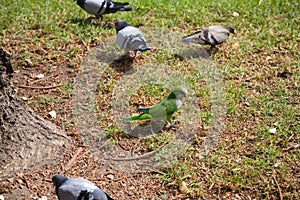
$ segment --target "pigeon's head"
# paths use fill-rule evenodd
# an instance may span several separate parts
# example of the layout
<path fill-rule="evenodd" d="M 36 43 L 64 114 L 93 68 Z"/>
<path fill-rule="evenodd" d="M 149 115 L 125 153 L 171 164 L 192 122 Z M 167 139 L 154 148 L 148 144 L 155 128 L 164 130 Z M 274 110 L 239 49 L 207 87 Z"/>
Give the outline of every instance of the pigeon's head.
<path fill-rule="evenodd" d="M 235 34 L 234 30 L 235 32 L 235 30 L 233 26 L 227 26 L 226 28 L 230 33 Z"/>
<path fill-rule="evenodd" d="M 170 99 L 180 99 L 180 100 L 187 96 L 187 89 L 186 89 L 182 87 L 178 87 L 180 88 L 175 88 L 168 97 Z"/>
<path fill-rule="evenodd" d="M 124 28 L 128 26 L 129 26 L 131 25 L 126 22 L 121 20 L 117 20 L 115 21 L 116 33 L 117 33 Z"/>
<path fill-rule="evenodd" d="M 67 179 L 64 175 L 60 174 L 57 174 L 52 177 L 52 181 L 56 188 L 59 188 Z"/>

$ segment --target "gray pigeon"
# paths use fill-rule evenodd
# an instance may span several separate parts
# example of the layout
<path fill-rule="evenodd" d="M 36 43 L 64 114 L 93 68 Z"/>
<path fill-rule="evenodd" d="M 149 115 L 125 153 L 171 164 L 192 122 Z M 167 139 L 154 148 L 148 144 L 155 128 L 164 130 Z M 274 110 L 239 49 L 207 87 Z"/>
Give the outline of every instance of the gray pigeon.
<path fill-rule="evenodd" d="M 85 179 L 81 178 L 73 178 L 67 179 L 64 175 L 60 174 L 57 174 L 52 177 L 52 180 L 56 188 L 56 193 L 58 197 L 59 200 L 113 200 L 112 198 L 94 184 L 91 182 Z"/>
<path fill-rule="evenodd" d="M 120 2 L 116 2 L 109 0 L 77 0 L 77 4 L 84 10 L 88 13 L 91 14 L 95 15 L 97 19 L 99 18 L 103 19 L 102 15 L 104 14 L 115 13 L 118 11 L 130 11 L 133 9 L 124 7 L 130 4 L 127 2 L 122 3 Z"/>
<path fill-rule="evenodd" d="M 221 27 L 223 26 L 211 26 L 206 28 L 200 29 L 194 33 L 190 35 L 186 36 L 182 38 L 182 42 L 187 44 L 192 43 L 200 44 L 205 45 L 211 45 L 211 48 L 213 48 L 217 45 L 222 43 L 226 40 L 227 40 L 231 32 L 232 33 L 234 34 L 234 28 L 231 26 Z"/>
<path fill-rule="evenodd" d="M 135 57 L 137 52 L 139 51 L 143 51 L 152 50 L 152 48 L 147 45 L 145 39 L 139 29 L 132 26 L 126 22 L 121 20 L 117 20 L 115 23 L 116 31 L 116 41 L 118 45 L 121 49 L 124 49 L 126 53 L 130 51 L 134 51 L 134 57 Z"/>

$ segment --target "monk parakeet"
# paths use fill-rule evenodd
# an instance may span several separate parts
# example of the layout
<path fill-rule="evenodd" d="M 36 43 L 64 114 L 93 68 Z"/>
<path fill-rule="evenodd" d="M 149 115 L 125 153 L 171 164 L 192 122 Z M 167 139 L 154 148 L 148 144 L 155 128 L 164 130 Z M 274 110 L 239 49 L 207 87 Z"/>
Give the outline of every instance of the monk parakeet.
<path fill-rule="evenodd" d="M 67 178 L 63 175 L 61 174 L 57 174 L 52 177 L 53 185 L 54 183 L 55 187 L 56 193 L 58 197 L 59 200 L 113 200 L 112 198 L 99 188 L 93 183 L 85 179 L 81 178 Z"/>
<path fill-rule="evenodd" d="M 103 17 L 101 16 L 104 14 L 115 13 L 118 11 L 130 11 L 133 9 L 124 7 L 130 4 L 127 2 L 122 3 L 120 2 L 116 2 L 109 0 L 77 0 L 77 5 L 78 5 L 84 10 L 88 13 L 91 14 L 95 15 L 96 19 L 101 18 L 101 21 Z"/>
<path fill-rule="evenodd" d="M 121 49 L 124 49 L 126 53 L 129 51 L 133 51 L 134 53 L 133 57 L 135 57 L 138 51 L 143 51 L 152 50 L 152 48 L 148 46 L 144 37 L 139 29 L 132 26 L 126 22 L 121 20 L 117 20 L 115 23 L 116 33 L 116 41 L 118 45 Z"/>
<path fill-rule="evenodd" d="M 117 120 L 117 122 L 129 121 L 140 120 L 148 120 L 146 119 L 155 120 L 164 120 L 170 122 L 172 121 L 172 116 L 182 105 L 182 99 L 187 96 L 187 90 L 184 88 L 175 88 L 168 96 L 168 97 L 160 101 L 160 102 L 153 106 L 149 108 L 138 108 L 137 111 L 142 113 L 139 115 L 134 116 Z"/>
<path fill-rule="evenodd" d="M 234 28 L 231 26 L 224 27 L 220 26 L 211 26 L 206 28 L 200 29 L 194 33 L 190 35 L 186 36 L 182 38 L 182 42 L 187 44 L 192 43 L 200 44 L 205 45 L 211 45 L 211 48 L 213 48 L 217 45 L 222 43 L 226 40 L 227 40 L 231 32 L 232 33 L 234 34 Z"/>

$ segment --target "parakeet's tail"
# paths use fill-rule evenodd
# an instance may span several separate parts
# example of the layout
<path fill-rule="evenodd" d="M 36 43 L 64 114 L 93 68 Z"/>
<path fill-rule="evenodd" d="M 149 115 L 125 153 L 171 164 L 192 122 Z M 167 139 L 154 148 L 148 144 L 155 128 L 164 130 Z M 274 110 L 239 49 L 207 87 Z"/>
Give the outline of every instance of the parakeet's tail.
<path fill-rule="evenodd" d="M 135 111 L 137 112 L 148 113 L 149 115 L 149 108 L 139 108 Z"/>
<path fill-rule="evenodd" d="M 116 121 L 118 122 L 131 121 L 138 120 L 142 120 L 151 119 L 151 116 L 150 115 L 146 113 L 142 113 L 142 114 L 134 116 L 128 117 L 129 118 L 125 118 L 118 120 Z"/>

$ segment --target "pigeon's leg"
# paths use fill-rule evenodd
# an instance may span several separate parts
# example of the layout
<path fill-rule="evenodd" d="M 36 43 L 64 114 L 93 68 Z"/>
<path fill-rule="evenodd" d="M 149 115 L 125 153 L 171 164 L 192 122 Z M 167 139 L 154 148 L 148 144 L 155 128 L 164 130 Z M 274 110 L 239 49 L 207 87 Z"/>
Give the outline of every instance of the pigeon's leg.
<path fill-rule="evenodd" d="M 85 22 L 86 21 L 89 23 L 91 23 L 92 20 L 96 18 L 93 16 L 88 16 L 90 17 L 86 18 Z"/>
<path fill-rule="evenodd" d="M 217 47 L 215 45 L 211 45 L 211 46 L 208 51 L 209 51 L 209 54 L 212 55 L 216 53 L 217 51 Z"/>
<path fill-rule="evenodd" d="M 130 57 L 133 58 L 138 58 L 136 57 L 140 56 L 140 54 L 138 50 L 134 50 L 133 53 L 131 50 L 130 55 Z"/>

